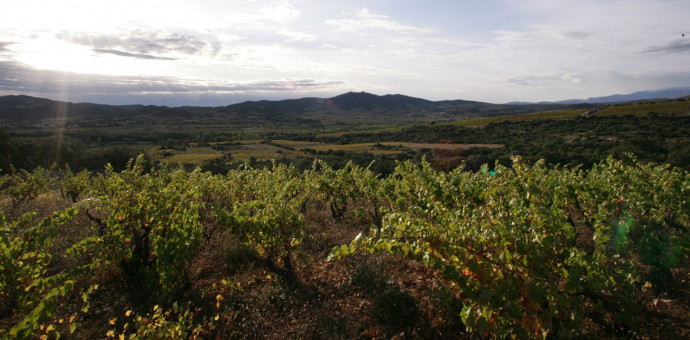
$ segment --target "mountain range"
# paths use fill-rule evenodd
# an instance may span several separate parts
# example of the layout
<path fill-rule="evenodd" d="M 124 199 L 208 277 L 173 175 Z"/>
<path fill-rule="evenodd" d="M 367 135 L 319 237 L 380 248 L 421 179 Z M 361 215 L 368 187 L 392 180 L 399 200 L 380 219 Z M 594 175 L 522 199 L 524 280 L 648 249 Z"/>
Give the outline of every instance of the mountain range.
<path fill-rule="evenodd" d="M 677 88 L 672 88 L 650 91 L 640 91 L 628 94 L 617 94 L 600 97 L 591 97 L 587 99 L 572 99 L 553 102 L 539 102 L 542 103 L 573 104 L 584 103 L 594 104 L 613 103 L 628 102 L 644 100 L 663 99 L 673 99 L 688 96 L 690 96 L 690 87 L 675 87 Z M 508 104 L 534 104 L 529 102 L 514 102 Z"/>
<path fill-rule="evenodd" d="M 592 98 L 585 100 L 569 100 L 558 102 L 494 104 L 474 101 L 456 100 L 433 101 L 398 94 L 381 96 L 364 92 L 350 92 L 329 98 L 320 98 L 312 97 L 274 101 L 265 100 L 245 102 L 226 106 L 214 107 L 187 106 L 179 107 L 132 105 L 109 105 L 86 103 L 72 103 L 20 95 L 12 95 L 0 97 L 0 121 L 3 125 L 51 120 L 62 120 L 78 123 L 101 121 L 133 121 L 142 122 L 149 121 L 159 123 L 192 120 L 214 123 L 230 122 L 237 123 L 294 121 L 295 119 L 312 120 L 328 116 L 343 115 L 365 119 L 373 117 L 418 117 L 475 118 L 573 108 L 589 108 L 598 106 L 602 103 L 633 101 L 654 98 L 675 98 L 690 94 L 690 88 L 677 88 L 660 91 L 644 91 L 631 94 Z"/>

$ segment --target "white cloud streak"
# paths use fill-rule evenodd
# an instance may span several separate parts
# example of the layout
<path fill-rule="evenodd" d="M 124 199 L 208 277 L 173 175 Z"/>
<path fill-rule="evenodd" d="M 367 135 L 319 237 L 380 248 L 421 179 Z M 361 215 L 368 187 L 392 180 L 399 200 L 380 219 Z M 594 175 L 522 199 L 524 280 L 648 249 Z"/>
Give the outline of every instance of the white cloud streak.
<path fill-rule="evenodd" d="M 410 33 L 417 34 L 429 34 L 436 33 L 437 29 L 429 27 L 420 27 L 404 24 L 391 19 L 389 16 L 376 14 L 371 13 L 367 8 L 363 8 L 356 13 L 355 18 L 329 19 L 325 21 L 328 24 L 336 27 L 338 31 L 345 32 L 363 32 L 367 33 L 386 32 Z"/>
<path fill-rule="evenodd" d="M 661 46 L 652 46 L 645 50 L 645 52 L 658 53 L 686 53 L 690 52 L 690 38 L 682 41 L 677 41 L 671 42 Z"/>

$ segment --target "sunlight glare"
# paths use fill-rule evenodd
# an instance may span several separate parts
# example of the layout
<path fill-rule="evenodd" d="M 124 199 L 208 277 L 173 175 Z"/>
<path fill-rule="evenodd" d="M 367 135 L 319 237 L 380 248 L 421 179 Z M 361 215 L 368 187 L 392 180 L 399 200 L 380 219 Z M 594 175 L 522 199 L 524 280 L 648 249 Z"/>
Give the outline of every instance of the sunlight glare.
<path fill-rule="evenodd" d="M 155 73 L 160 67 L 152 66 L 150 62 L 113 55 L 99 55 L 87 46 L 81 46 L 50 38 L 43 38 L 24 42 L 21 48 L 23 52 L 19 61 L 34 68 L 39 69 L 79 73 L 84 74 L 125 75 L 149 75 Z"/>

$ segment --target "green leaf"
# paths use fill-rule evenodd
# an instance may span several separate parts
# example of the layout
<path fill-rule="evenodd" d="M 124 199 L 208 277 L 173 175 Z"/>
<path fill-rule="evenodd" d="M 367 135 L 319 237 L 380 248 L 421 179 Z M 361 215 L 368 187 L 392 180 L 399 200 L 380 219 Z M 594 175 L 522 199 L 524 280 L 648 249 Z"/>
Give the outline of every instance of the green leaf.
<path fill-rule="evenodd" d="M 348 245 L 341 245 L 338 252 L 340 256 L 346 256 L 350 254 L 350 247 L 349 249 Z"/>

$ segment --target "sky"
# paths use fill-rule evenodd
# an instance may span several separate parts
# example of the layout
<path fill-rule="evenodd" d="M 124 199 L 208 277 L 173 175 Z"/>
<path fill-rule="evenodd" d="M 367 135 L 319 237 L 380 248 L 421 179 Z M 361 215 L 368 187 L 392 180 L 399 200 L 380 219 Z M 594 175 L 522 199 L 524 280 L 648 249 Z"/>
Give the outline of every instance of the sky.
<path fill-rule="evenodd" d="M 23 94 L 59 100 L 109 104 L 184 105 L 221 106 L 250 100 L 313 97 L 328 98 L 348 91 L 406 95 L 432 100 L 464 99 L 495 103 L 578 99 L 690 85 L 690 0 L 440 0 L 436 1 L 402 0 L 162 0 L 110 1 L 90 0 L 4 1 L 0 15 L 0 95 Z"/>

